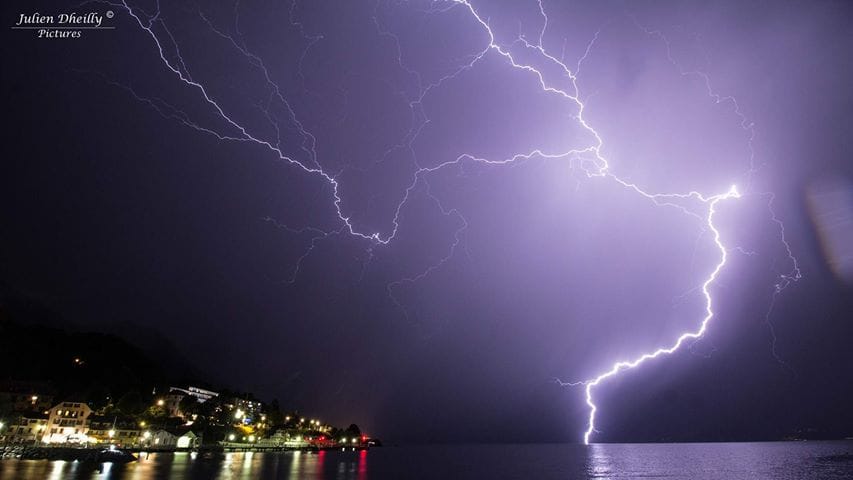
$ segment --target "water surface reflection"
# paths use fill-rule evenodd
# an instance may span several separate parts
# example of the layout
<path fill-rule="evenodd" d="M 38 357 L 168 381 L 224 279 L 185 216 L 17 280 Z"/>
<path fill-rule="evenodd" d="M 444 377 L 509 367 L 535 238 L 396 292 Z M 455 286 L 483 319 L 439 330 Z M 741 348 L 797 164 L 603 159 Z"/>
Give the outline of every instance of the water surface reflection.
<path fill-rule="evenodd" d="M 793 480 L 839 478 L 853 478 L 853 444 L 846 442 L 758 442 L 754 443 L 698 443 L 676 444 L 593 444 L 588 447 L 588 478 L 657 478 L 672 477 L 698 479 L 754 479 Z"/>
<path fill-rule="evenodd" d="M 223 480 L 256 478 L 275 479 L 312 479 L 367 480 L 367 451 L 355 452 L 321 452 L 317 453 L 291 452 L 262 453 L 248 452 L 225 453 L 209 456 L 200 456 L 194 453 L 162 453 L 140 454 L 139 461 L 124 465 L 113 464 L 91 465 L 78 462 L 31 460 L 3 460 L 0 464 L 0 478 L 21 479 L 97 479 L 154 480 L 174 478 L 183 479 L 219 479 Z"/>
<path fill-rule="evenodd" d="M 141 455 L 139 461 L 125 465 L 104 464 L 100 469 L 78 462 L 9 459 L 0 461 L 0 479 L 81 479 L 153 480 L 168 479 L 187 480 L 206 479 L 268 479 L 283 480 L 306 479 L 338 480 L 435 479 L 531 479 L 543 480 L 590 479 L 635 479 L 639 478 L 757 480 L 853 479 L 853 442 L 771 442 L 764 443 L 666 444 L 600 444 L 587 447 L 575 444 L 479 445 L 445 445 L 377 448 L 369 451 L 290 452 L 255 453 L 249 452 L 221 453 L 213 456 L 182 453 Z"/>

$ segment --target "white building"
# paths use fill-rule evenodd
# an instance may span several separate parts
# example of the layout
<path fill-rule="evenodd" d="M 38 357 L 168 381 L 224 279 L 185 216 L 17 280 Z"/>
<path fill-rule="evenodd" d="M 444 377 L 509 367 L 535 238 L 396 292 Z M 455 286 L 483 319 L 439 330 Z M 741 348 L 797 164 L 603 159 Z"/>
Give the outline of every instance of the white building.
<path fill-rule="evenodd" d="M 168 448 L 176 446 L 179 437 L 165 430 L 157 430 L 151 434 L 149 439 L 147 441 L 149 446 L 153 448 Z"/>
<path fill-rule="evenodd" d="M 22 415 L 9 425 L 0 431 L 0 441 L 9 444 L 22 444 L 20 443 L 31 444 L 36 443 L 42 436 L 47 426 L 48 420 L 48 416 L 43 414 L 35 413 L 28 413 Z"/>
<path fill-rule="evenodd" d="M 187 431 L 186 433 L 177 439 L 176 444 L 176 448 L 186 448 L 193 449 L 199 447 L 199 440 L 197 436 L 191 431 Z"/>
<path fill-rule="evenodd" d="M 72 402 L 63 402 L 51 408 L 48 413 L 48 418 L 47 427 L 42 438 L 43 443 L 83 443 L 88 441 L 87 437 L 88 429 L 88 418 L 92 413 L 91 409 L 86 403 Z"/>
<path fill-rule="evenodd" d="M 199 403 L 203 403 L 210 399 L 218 396 L 219 394 L 216 392 L 211 391 L 192 386 L 188 386 L 187 388 L 175 387 L 170 387 L 170 392 L 179 392 L 191 396 L 195 397 Z"/>

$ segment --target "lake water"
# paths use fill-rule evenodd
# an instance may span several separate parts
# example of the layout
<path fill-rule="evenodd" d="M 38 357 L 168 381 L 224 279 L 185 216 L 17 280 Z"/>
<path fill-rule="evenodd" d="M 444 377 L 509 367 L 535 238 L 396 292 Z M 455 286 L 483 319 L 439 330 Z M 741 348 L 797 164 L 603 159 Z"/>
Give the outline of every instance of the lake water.
<path fill-rule="evenodd" d="M 332 451 L 309 454 L 296 452 L 252 453 L 229 453 L 213 458 L 204 458 L 188 453 L 142 455 L 140 461 L 125 465 L 104 465 L 103 473 L 77 462 L 8 459 L 0 461 L 0 479 L 238 479 L 249 478 L 272 479 L 444 479 L 630 479 L 639 478 L 756 480 L 853 479 L 853 442 L 770 442 L 762 443 L 659 444 L 605 444 L 586 446 L 567 444 L 519 445 L 477 445 L 386 447 L 360 452 L 342 452 Z"/>

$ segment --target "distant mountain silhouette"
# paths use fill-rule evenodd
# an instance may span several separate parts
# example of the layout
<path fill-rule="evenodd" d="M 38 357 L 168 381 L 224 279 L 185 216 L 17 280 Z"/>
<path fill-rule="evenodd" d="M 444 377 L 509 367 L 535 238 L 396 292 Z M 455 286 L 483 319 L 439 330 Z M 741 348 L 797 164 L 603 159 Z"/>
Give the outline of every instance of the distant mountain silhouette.
<path fill-rule="evenodd" d="M 111 334 L 122 338 L 145 353 L 152 361 L 163 369 L 169 372 L 169 377 L 172 382 L 183 383 L 207 383 L 201 380 L 204 376 L 178 347 L 165 335 L 155 328 L 126 321 L 96 323 L 86 328 L 89 330 Z"/>
<path fill-rule="evenodd" d="M 154 388 L 177 382 L 199 383 L 200 373 L 174 345 L 171 341 L 155 329 L 126 323 L 103 323 L 94 327 L 74 325 L 40 301 L 12 292 L 6 285 L 0 285 L 0 380 L 47 381 L 56 388 L 58 396 L 100 402 L 109 397 L 114 400 L 131 391 L 149 394 Z"/>

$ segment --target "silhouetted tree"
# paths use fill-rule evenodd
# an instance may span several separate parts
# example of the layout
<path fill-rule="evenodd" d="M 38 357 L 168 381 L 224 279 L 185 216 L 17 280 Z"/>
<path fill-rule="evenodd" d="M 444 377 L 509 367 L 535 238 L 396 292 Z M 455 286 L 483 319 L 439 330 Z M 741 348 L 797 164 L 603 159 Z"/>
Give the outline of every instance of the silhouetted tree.
<path fill-rule="evenodd" d="M 141 396 L 137 391 L 130 391 L 121 397 L 116 404 L 116 408 L 123 413 L 127 415 L 136 415 L 141 413 L 146 409 Z"/>
<path fill-rule="evenodd" d="M 107 387 L 103 385 L 93 385 L 88 390 L 86 394 L 86 401 L 95 411 L 100 410 L 108 406 L 110 393 Z"/>
<path fill-rule="evenodd" d="M 280 408 L 278 399 L 273 399 L 267 408 L 267 417 L 269 424 L 275 426 L 284 424 L 284 419 L 285 417 Z"/>
<path fill-rule="evenodd" d="M 183 397 L 179 403 L 179 408 L 184 416 L 190 416 L 199 412 L 199 404 L 196 398 L 192 396 L 188 395 Z"/>
<path fill-rule="evenodd" d="M 361 436 L 361 432 L 359 428 L 356 424 L 351 424 L 345 431 L 347 435 L 352 436 Z"/>

